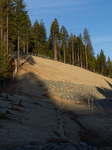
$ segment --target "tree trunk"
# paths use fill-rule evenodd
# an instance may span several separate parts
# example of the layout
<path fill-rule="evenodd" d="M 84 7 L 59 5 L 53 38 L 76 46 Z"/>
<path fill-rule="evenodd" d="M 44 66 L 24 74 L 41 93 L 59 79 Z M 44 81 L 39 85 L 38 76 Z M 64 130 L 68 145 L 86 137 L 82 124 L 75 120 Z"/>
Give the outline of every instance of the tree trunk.
<path fill-rule="evenodd" d="M 42 35 L 42 40 L 41 44 L 42 48 L 42 53 L 44 56 L 45 59 L 45 54 L 43 46 L 43 33 Z"/>
<path fill-rule="evenodd" d="M 60 60 L 60 54 L 61 48 L 61 44 L 60 42 L 59 49 L 59 62 Z"/>
<path fill-rule="evenodd" d="M 82 69 L 82 56 L 81 49 L 81 45 L 80 47 L 80 66 Z"/>
<path fill-rule="evenodd" d="M 79 67 L 79 47 L 78 45 L 78 49 L 77 58 L 77 63 Z"/>
<path fill-rule="evenodd" d="M 6 42 L 6 33 L 4 29 L 4 42 Z"/>
<path fill-rule="evenodd" d="M 23 42 L 24 46 L 23 44 L 23 51 L 25 55 L 25 42 Z"/>
<path fill-rule="evenodd" d="M 7 55 L 8 53 L 8 44 L 9 46 L 8 41 L 8 2 L 7 5 Z"/>
<path fill-rule="evenodd" d="M 2 14 L 2 10 L 1 1 L 0 3 L 0 21 L 1 27 L 0 25 L 1 29 L 1 41 L 3 38 L 3 27 L 2 26 L 3 18 L 1 14 Z"/>
<path fill-rule="evenodd" d="M 73 43 L 74 45 L 73 40 L 73 34 L 72 36 L 72 65 L 74 65 L 74 48 Z"/>
<path fill-rule="evenodd" d="M 86 69 L 88 69 L 87 58 L 87 48 L 86 51 Z"/>
<path fill-rule="evenodd" d="M 72 58 L 72 49 L 71 51 L 72 48 L 70 46 L 70 64 L 72 64 L 72 60 L 71 62 Z"/>
<path fill-rule="evenodd" d="M 57 61 L 57 37 L 55 33 L 54 44 L 54 60 Z"/>
<path fill-rule="evenodd" d="M 38 40 L 38 54 L 40 54 L 39 42 Z M 37 44 L 36 46 L 36 53 L 37 51 Z"/>
<path fill-rule="evenodd" d="M 24 38 L 23 36 L 23 51 L 25 55 L 25 35 L 23 33 Z"/>
<path fill-rule="evenodd" d="M 63 47 L 64 59 L 64 63 L 66 63 L 66 59 L 65 50 L 65 42 L 64 40 Z"/>
<path fill-rule="evenodd" d="M 36 38 L 35 40 L 35 53 L 36 51 Z"/>
<path fill-rule="evenodd" d="M 19 30 L 18 32 L 18 69 L 20 66 L 20 62 L 19 51 L 20 47 L 19 46 Z"/>
<path fill-rule="evenodd" d="M 27 37 L 27 56 L 28 54 L 28 35 Z"/>
<path fill-rule="evenodd" d="M 86 62 L 85 66 L 86 68 L 84 69 L 88 69 L 87 60 L 87 51 L 86 42 L 85 44 L 85 57 L 86 61 L 85 64 Z"/>
<path fill-rule="evenodd" d="M 3 32 L 2 23 L 1 26 L 1 41 L 3 38 Z"/>
<path fill-rule="evenodd" d="M 45 57 L 45 45 L 43 46 L 44 52 L 44 59 Z"/>

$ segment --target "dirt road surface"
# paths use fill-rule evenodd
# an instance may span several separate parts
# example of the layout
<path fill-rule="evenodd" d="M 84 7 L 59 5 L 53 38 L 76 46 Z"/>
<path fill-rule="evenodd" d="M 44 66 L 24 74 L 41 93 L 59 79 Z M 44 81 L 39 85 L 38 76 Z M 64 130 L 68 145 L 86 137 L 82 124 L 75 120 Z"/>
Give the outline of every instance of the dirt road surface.
<path fill-rule="evenodd" d="M 112 118 L 110 114 L 111 106 L 111 100 L 108 100 L 109 110 L 107 109 L 108 105 L 105 106 L 105 100 L 103 100 L 97 104 L 93 106 L 93 113 L 91 107 L 88 107 L 87 103 L 85 102 L 78 104 L 74 101 L 59 98 L 55 96 L 53 97 L 44 91 L 42 87 L 40 87 L 38 83 L 40 79 L 54 80 L 67 81 L 82 84 L 104 87 L 111 90 L 112 79 L 96 74 L 80 68 L 46 59 L 32 56 L 29 56 L 29 59 L 21 59 L 21 66 L 16 77 L 15 81 L 6 88 L 3 93 L 0 97 L 0 106 L 8 106 L 3 109 L 8 113 L 0 116 L 0 148 L 4 149 L 17 146 L 21 147 L 28 144 L 37 145 L 44 142 L 53 140 L 63 142 L 79 143 L 81 141 L 87 142 L 89 145 L 101 147 L 106 146 L 112 146 Z M 8 99 L 5 93 L 11 93 L 12 94 L 8 94 Z M 10 104 L 13 103 L 13 105 Z"/>

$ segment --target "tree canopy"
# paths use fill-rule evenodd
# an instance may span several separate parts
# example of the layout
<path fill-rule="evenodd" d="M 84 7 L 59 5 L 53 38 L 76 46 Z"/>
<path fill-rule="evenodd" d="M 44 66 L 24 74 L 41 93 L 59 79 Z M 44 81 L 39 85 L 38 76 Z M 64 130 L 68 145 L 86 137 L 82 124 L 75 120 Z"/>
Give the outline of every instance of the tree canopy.
<path fill-rule="evenodd" d="M 13 51 L 18 50 L 18 63 L 19 61 L 19 50 L 23 51 L 26 55 L 28 52 L 32 52 L 36 54 L 36 55 L 40 55 L 44 57 L 48 57 L 55 60 L 55 61 L 59 61 L 70 64 L 93 71 L 112 78 L 112 63 L 109 56 L 107 61 L 106 62 L 106 57 L 102 48 L 100 53 L 99 55 L 98 53 L 96 58 L 95 55 L 94 51 L 90 37 L 89 32 L 86 27 L 85 29 L 84 27 L 83 36 L 82 36 L 81 32 L 77 37 L 76 35 L 72 33 L 69 35 L 67 30 L 64 25 L 60 28 L 57 18 L 55 18 L 51 24 L 50 29 L 50 34 L 47 38 L 46 29 L 43 19 L 39 23 L 38 19 L 34 19 L 36 20 L 32 26 L 30 18 L 26 9 L 26 3 L 22 0 L 0 0 L 0 76 L 3 80 L 7 75 L 8 77 L 10 70 L 8 59 L 8 56 L 13 54 Z"/>

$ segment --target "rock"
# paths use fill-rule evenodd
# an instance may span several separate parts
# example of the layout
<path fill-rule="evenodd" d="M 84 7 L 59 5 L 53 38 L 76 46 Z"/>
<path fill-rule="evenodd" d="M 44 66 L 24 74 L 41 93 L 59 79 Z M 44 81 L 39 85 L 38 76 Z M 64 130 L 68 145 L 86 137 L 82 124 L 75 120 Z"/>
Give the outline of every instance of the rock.
<path fill-rule="evenodd" d="M 7 113 L 4 109 L 0 108 L 0 115 L 6 114 Z"/>
<path fill-rule="evenodd" d="M 97 147 L 93 147 L 92 150 L 97 150 Z"/>
<path fill-rule="evenodd" d="M 11 150 L 24 150 L 18 147 L 16 147 L 13 149 L 8 149 Z"/>
<path fill-rule="evenodd" d="M 30 145 L 26 145 L 26 147 L 25 145 L 23 149 L 26 150 L 32 150 L 34 148 Z"/>

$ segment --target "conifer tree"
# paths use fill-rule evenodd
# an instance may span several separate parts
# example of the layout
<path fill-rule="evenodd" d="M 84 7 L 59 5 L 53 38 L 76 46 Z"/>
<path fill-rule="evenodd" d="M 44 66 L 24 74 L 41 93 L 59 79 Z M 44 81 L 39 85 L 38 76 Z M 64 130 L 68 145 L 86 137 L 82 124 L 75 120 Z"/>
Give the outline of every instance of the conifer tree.
<path fill-rule="evenodd" d="M 16 40 L 18 41 L 18 45 L 17 43 L 18 46 L 19 44 L 21 49 L 24 42 L 23 37 L 25 36 L 23 31 L 24 29 L 24 25 L 26 20 L 25 19 L 25 15 L 27 14 L 26 7 L 26 2 L 25 4 L 24 0 L 13 0 L 13 3 L 14 7 L 13 5 L 14 11 L 15 23 L 16 35 L 20 41 Z M 18 67 L 19 67 L 19 58 L 20 60 L 19 56 L 18 54 Z M 19 50 L 18 48 L 18 53 L 19 55 Z M 20 42 L 22 43 L 19 43 Z"/>
<path fill-rule="evenodd" d="M 84 45 L 83 47 L 82 36 L 80 32 L 79 37 L 79 46 L 80 58 L 79 57 L 80 62 L 80 66 L 82 69 L 83 62 L 82 64 L 83 58 L 83 54 L 84 48 L 83 50 Z"/>
<path fill-rule="evenodd" d="M 78 35 L 76 39 L 77 51 L 77 66 L 81 65 L 79 64 L 79 60 L 80 48 L 80 39 Z"/>
<path fill-rule="evenodd" d="M 71 33 L 72 46 L 72 65 L 74 65 L 74 43 L 73 34 Z"/>
<path fill-rule="evenodd" d="M 51 25 L 50 32 L 50 38 L 52 46 L 54 53 L 54 60 L 57 60 L 57 46 L 55 46 L 59 43 L 57 43 L 59 40 L 59 25 L 57 19 L 55 18 Z"/>
<path fill-rule="evenodd" d="M 70 59 L 70 64 L 74 65 L 75 64 L 77 63 L 75 62 L 76 60 L 76 53 L 75 49 L 76 51 L 75 45 L 76 47 L 75 43 L 76 45 L 76 36 L 71 33 L 71 34 L 68 41 L 68 48 Z M 74 52 L 75 54 L 75 59 L 74 58 Z"/>
<path fill-rule="evenodd" d="M 100 56 L 101 55 L 97 54 L 96 63 L 96 72 L 99 73 L 100 73 Z"/>
<path fill-rule="evenodd" d="M 112 63 L 110 59 L 110 57 L 108 57 L 107 64 L 107 69 L 108 77 L 112 78 Z"/>
<path fill-rule="evenodd" d="M 59 54 L 58 52 L 59 56 L 59 60 L 60 62 L 60 57 L 62 44 L 62 39 L 61 41 L 62 37 L 62 33 L 60 31 L 59 34 Z"/>
<path fill-rule="evenodd" d="M 40 26 L 38 20 L 36 19 L 34 23 L 32 30 L 31 28 L 32 36 L 33 38 L 35 42 L 34 41 L 35 45 L 35 53 L 36 53 L 40 54 L 41 52 L 40 38 Z"/>
<path fill-rule="evenodd" d="M 44 55 L 45 58 L 45 50 L 46 36 L 46 30 L 45 26 L 43 22 L 43 20 L 41 20 L 40 25 L 40 41 L 42 49 L 42 52 Z"/>
<path fill-rule="evenodd" d="M 101 74 L 103 74 L 106 62 L 106 58 L 102 49 L 101 48 L 100 57 L 100 70 Z"/>
<path fill-rule="evenodd" d="M 86 67 L 84 68 L 88 69 L 87 55 L 87 47 L 88 43 L 90 40 L 90 38 L 88 30 L 85 28 L 83 34 L 83 40 L 85 47 L 85 57 Z"/>
<path fill-rule="evenodd" d="M 65 27 L 63 26 L 62 26 L 60 31 L 61 35 L 60 33 L 62 42 L 63 47 L 63 51 L 64 63 L 66 63 L 66 51 L 65 51 L 67 43 L 68 43 L 68 38 L 69 36 L 67 31 Z"/>
<path fill-rule="evenodd" d="M 3 80 L 9 77 L 10 69 L 10 67 L 8 59 L 7 48 L 5 42 L 4 43 L 3 38 L 0 42 L 0 76 L 1 80 Z"/>

